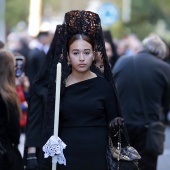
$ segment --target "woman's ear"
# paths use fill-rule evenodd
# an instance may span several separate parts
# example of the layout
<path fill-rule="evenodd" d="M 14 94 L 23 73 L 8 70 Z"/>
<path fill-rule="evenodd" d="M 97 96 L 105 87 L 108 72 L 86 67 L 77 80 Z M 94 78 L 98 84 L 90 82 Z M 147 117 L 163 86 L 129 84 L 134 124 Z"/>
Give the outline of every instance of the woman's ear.
<path fill-rule="evenodd" d="M 96 56 L 96 52 L 94 50 L 93 55 L 93 60 L 95 60 Z"/>
<path fill-rule="evenodd" d="M 70 58 L 68 54 L 67 56 L 67 60 L 70 61 Z"/>
<path fill-rule="evenodd" d="M 69 65 L 71 65 L 71 63 L 69 55 L 67 57 L 68 62 L 66 63 Z"/>

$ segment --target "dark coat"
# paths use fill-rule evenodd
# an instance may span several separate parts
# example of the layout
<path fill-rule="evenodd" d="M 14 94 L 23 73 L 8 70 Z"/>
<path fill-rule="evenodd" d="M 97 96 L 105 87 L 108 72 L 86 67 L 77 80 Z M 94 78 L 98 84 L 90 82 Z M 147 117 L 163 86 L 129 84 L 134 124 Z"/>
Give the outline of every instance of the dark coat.
<path fill-rule="evenodd" d="M 53 133 L 53 129 L 50 128 L 53 127 L 54 115 L 47 115 L 45 112 L 46 108 L 45 107 L 47 100 L 47 96 L 48 84 L 41 82 L 41 88 L 35 83 L 31 91 L 31 96 L 29 104 L 28 120 L 26 134 L 26 147 L 30 147 L 32 146 L 36 147 L 36 154 L 38 158 L 39 165 L 39 169 L 50 169 L 49 166 L 51 166 L 51 158 L 44 159 L 44 155 L 42 151 L 42 146 L 46 143 L 48 139 Z M 106 96 L 112 96 L 112 90 L 109 86 L 108 82 L 103 78 L 96 78 L 94 82 L 98 84 L 102 84 L 104 86 L 96 86 L 96 88 L 94 91 L 94 85 L 91 89 L 85 84 L 83 88 L 85 87 L 85 91 L 81 91 L 81 95 L 77 92 L 80 97 L 79 99 L 77 97 L 71 96 L 73 104 L 78 102 L 74 100 L 83 100 L 80 98 L 85 98 L 89 99 L 88 100 L 87 104 L 91 98 L 90 104 L 96 101 L 100 104 L 104 101 L 106 109 L 107 117 L 109 121 L 116 117 L 117 112 L 116 108 L 115 103 L 109 102 L 111 100 L 115 101 L 115 99 Z M 82 114 L 86 116 L 85 118 L 78 120 L 78 117 L 74 117 L 75 113 L 69 109 L 69 111 L 73 120 L 73 124 L 66 123 L 64 116 L 60 115 L 60 123 L 64 126 L 79 127 L 79 125 L 84 124 L 80 122 L 89 122 L 93 124 L 86 123 L 86 127 L 102 127 L 107 130 L 107 124 L 103 116 L 102 117 L 95 114 L 90 114 L 93 109 L 98 111 L 98 107 L 94 106 L 96 107 L 90 109 L 90 111 L 87 111 L 90 115 L 86 114 L 86 111 Z M 97 135 L 103 135 L 97 132 L 93 137 Z M 99 106 L 100 110 L 104 111 L 101 106 Z M 94 94 L 98 94 L 96 98 L 95 98 Z M 90 95 L 93 95 L 93 97 L 89 98 Z M 79 134 L 75 135 L 78 136 L 82 136 Z M 72 123 L 69 118 L 68 121 Z M 107 139 L 105 136 L 103 140 Z M 104 81 L 98 81 L 102 79 Z M 76 88 L 75 91 L 79 91 Z M 76 108 L 76 114 L 78 111 Z M 94 119 L 95 115 L 96 117 L 98 118 Z M 81 106 L 79 109 L 82 110 Z M 87 93 L 89 95 L 87 98 Z M 81 97 L 84 95 L 86 97 Z M 59 135 L 63 138 L 61 134 Z M 100 143 L 102 143 L 102 138 Z M 93 123 L 94 120 L 95 126 Z M 87 144 L 88 137 L 86 142 Z M 86 109 L 91 107 L 87 107 Z M 104 135 L 108 135 L 104 133 Z M 71 137 L 75 138 L 75 136 Z M 102 160 L 101 162 L 106 160 Z M 61 168 L 63 167 L 58 166 Z M 67 101 L 66 104 L 67 106 Z M 48 126 L 51 125 L 53 126 Z M 85 128 L 88 129 L 90 128 Z M 68 138 L 71 139 L 73 138 Z M 104 149 L 105 151 L 105 146 Z"/>
<path fill-rule="evenodd" d="M 7 109 L 7 107 L 0 94 L 0 128 L 0 139 L 5 142 L 8 140 L 10 140 L 11 143 L 17 145 L 19 144 L 20 132 L 19 117 L 15 111 L 16 110 L 14 106 L 9 105 Z"/>
<path fill-rule="evenodd" d="M 46 109 L 47 96 L 48 86 L 48 81 L 44 80 L 43 81 L 39 80 L 42 81 L 38 83 L 41 85 L 37 85 L 37 83 L 34 83 L 30 91 L 30 96 L 28 100 L 29 107 L 28 110 L 27 114 L 28 114 L 27 120 L 26 131 L 26 136 L 25 147 L 24 158 L 25 166 L 27 163 L 26 159 L 27 157 L 27 148 L 32 146 L 36 147 L 36 155 L 38 159 L 38 162 L 42 162 L 40 163 L 42 164 L 39 163 L 39 169 L 43 169 L 41 168 L 44 167 L 48 166 L 51 162 L 51 157 L 47 158 L 49 159 L 44 159 L 44 154 L 42 150 L 42 146 L 47 142 L 47 138 L 44 137 L 42 133 L 42 132 L 47 133 L 47 132 L 51 132 L 51 134 L 48 134 L 51 136 L 53 132 L 46 128 L 46 122 L 50 121 L 48 120 L 44 120 L 45 113 Z"/>
<path fill-rule="evenodd" d="M 31 84 L 32 84 L 34 80 L 35 80 L 37 76 L 40 71 L 40 67 L 41 68 L 43 63 L 45 59 L 46 53 L 45 55 L 44 51 L 40 50 L 36 48 L 31 50 L 30 50 L 29 54 L 27 58 L 27 75 Z"/>
<path fill-rule="evenodd" d="M 3 100 L 1 96 L 0 97 L 0 140 L 2 144 L 6 151 L 6 153 L 2 156 L 0 156 L 0 169 L 5 170 L 13 170 L 11 169 L 23 170 L 23 163 L 21 155 L 17 147 L 18 147 L 20 135 L 20 131 L 19 116 L 16 112 L 17 108 L 10 104 L 9 103 L 7 107 L 6 103 Z"/>
<path fill-rule="evenodd" d="M 170 67 L 168 64 L 149 53 L 144 51 L 143 51 L 134 56 L 124 56 L 119 59 L 116 64 L 113 70 L 112 70 L 116 84 L 116 85 L 120 99 L 120 103 L 125 121 L 128 124 L 145 124 L 144 111 L 141 103 L 140 92 L 141 87 L 146 107 L 146 111 L 148 114 L 150 121 L 160 120 L 161 114 L 163 111 L 160 109 L 164 108 L 164 113 L 169 110 L 170 98 Z M 135 57 L 136 69 L 135 71 L 134 64 L 134 59 Z M 138 85 L 137 78 L 140 82 L 140 86 Z"/>

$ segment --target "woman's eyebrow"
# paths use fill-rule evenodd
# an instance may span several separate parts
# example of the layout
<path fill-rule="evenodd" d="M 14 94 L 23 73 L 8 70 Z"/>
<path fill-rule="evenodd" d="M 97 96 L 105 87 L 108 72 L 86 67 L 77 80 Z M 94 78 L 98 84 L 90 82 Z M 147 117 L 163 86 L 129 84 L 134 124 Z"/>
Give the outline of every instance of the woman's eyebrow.
<path fill-rule="evenodd" d="M 79 51 L 79 49 L 74 49 L 71 51 Z"/>
<path fill-rule="evenodd" d="M 81 49 L 74 49 L 71 51 L 79 51 Z M 84 51 L 92 51 L 89 49 L 84 49 Z"/>

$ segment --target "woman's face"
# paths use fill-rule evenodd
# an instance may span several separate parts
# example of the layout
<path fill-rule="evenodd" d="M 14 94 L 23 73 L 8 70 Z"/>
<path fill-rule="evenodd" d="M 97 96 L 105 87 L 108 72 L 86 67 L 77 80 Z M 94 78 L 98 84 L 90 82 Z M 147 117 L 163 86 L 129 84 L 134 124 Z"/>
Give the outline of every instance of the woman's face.
<path fill-rule="evenodd" d="M 97 52 L 96 54 L 95 61 L 96 59 L 96 63 L 100 64 L 98 65 L 103 65 L 103 61 L 102 57 L 101 52 Z"/>
<path fill-rule="evenodd" d="M 106 42 L 105 43 L 105 47 L 108 59 L 109 61 L 110 59 L 111 58 L 113 54 L 112 49 L 110 43 Z"/>
<path fill-rule="evenodd" d="M 71 45 L 70 44 L 69 51 L 68 60 L 72 66 L 72 71 L 81 72 L 85 72 L 90 70 L 90 67 L 94 58 L 94 54 L 91 44 L 86 41 L 82 39 L 74 41 Z"/>

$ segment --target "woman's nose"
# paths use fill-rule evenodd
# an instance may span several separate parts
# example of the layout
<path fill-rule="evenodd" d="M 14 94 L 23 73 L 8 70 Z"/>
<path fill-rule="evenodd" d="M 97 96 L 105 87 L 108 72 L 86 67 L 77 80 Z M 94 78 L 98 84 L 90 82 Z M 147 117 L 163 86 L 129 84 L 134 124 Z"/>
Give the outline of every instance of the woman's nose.
<path fill-rule="evenodd" d="M 81 52 L 79 58 L 80 61 L 84 61 L 84 56 Z"/>

